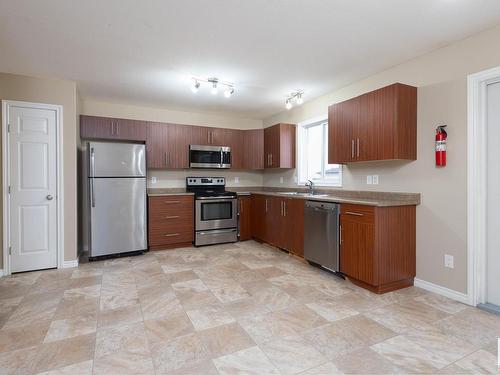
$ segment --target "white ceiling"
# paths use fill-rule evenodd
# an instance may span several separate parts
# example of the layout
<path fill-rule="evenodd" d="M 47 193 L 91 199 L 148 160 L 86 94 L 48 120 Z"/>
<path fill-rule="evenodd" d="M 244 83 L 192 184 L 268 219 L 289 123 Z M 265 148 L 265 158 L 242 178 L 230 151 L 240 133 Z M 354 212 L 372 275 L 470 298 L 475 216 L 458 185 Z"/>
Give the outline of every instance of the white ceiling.
<path fill-rule="evenodd" d="M 82 97 L 195 111 L 225 112 L 252 118 L 263 118 L 283 110 L 285 96 L 295 89 L 304 89 L 306 101 L 387 68 L 500 23 L 500 0 L 203 0 L 1 0 L 0 5 L 0 71 L 76 80 Z M 189 86 L 191 76 L 214 76 L 235 83 L 237 92 L 231 99 L 225 99 L 222 95 L 212 96 L 207 88 L 194 95 Z"/>

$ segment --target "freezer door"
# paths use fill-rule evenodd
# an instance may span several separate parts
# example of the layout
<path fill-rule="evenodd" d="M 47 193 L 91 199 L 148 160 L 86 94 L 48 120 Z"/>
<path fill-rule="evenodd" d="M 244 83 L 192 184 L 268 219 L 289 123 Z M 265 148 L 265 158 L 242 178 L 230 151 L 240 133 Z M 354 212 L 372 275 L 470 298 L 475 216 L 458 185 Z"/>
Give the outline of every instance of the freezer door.
<path fill-rule="evenodd" d="M 98 142 L 89 142 L 88 146 L 89 164 L 89 176 L 98 177 L 146 177 L 146 156 L 145 145 L 141 144 L 120 143 Z"/>
<path fill-rule="evenodd" d="M 89 256 L 93 257 L 98 256 L 147 249 L 146 189 L 146 178 L 89 178 L 90 222 L 90 243 Z"/>

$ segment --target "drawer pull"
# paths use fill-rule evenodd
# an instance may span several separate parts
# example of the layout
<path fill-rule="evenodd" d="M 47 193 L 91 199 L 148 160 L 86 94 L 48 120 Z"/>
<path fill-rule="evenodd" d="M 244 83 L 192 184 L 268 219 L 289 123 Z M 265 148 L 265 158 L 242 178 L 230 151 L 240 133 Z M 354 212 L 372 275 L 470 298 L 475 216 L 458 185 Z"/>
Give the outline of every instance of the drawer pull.
<path fill-rule="evenodd" d="M 175 204 L 180 203 L 180 201 L 164 201 L 165 204 Z"/>
<path fill-rule="evenodd" d="M 178 233 L 174 233 L 172 234 L 166 234 L 163 236 L 168 237 L 175 237 L 181 235 Z"/>
<path fill-rule="evenodd" d="M 180 217 L 181 216 L 166 216 L 165 219 L 176 219 Z"/>
<path fill-rule="evenodd" d="M 364 216 L 364 214 L 355 212 L 348 211 L 344 213 L 347 215 L 360 216 Z"/>

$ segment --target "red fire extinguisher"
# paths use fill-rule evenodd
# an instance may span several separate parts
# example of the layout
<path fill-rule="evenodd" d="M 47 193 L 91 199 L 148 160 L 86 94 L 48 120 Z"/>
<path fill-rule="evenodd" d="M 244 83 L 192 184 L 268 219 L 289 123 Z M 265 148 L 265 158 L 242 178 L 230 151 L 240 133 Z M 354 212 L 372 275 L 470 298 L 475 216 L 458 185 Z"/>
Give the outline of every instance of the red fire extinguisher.
<path fill-rule="evenodd" d="M 435 149 L 436 167 L 442 167 L 446 166 L 446 147 L 447 133 L 445 129 L 447 125 L 443 125 L 436 128 L 435 144 Z"/>

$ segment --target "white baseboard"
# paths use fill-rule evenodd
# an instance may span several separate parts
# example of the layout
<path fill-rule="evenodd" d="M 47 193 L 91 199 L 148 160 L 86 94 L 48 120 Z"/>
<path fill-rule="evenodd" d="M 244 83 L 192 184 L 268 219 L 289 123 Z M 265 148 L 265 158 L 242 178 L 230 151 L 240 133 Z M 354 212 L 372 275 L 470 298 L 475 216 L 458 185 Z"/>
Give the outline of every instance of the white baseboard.
<path fill-rule="evenodd" d="M 436 284 L 423 280 L 416 278 L 414 280 L 414 286 L 419 287 L 423 289 L 446 297 L 465 304 L 470 304 L 468 295 Z"/>
<path fill-rule="evenodd" d="M 77 259 L 70 261 L 63 261 L 62 267 L 60 268 L 74 268 L 78 267 L 79 263 L 79 259 L 77 257 Z"/>
<path fill-rule="evenodd" d="M 3 277 L 4 276 L 4 272 L 3 269 L 0 269 L 0 277 Z"/>

